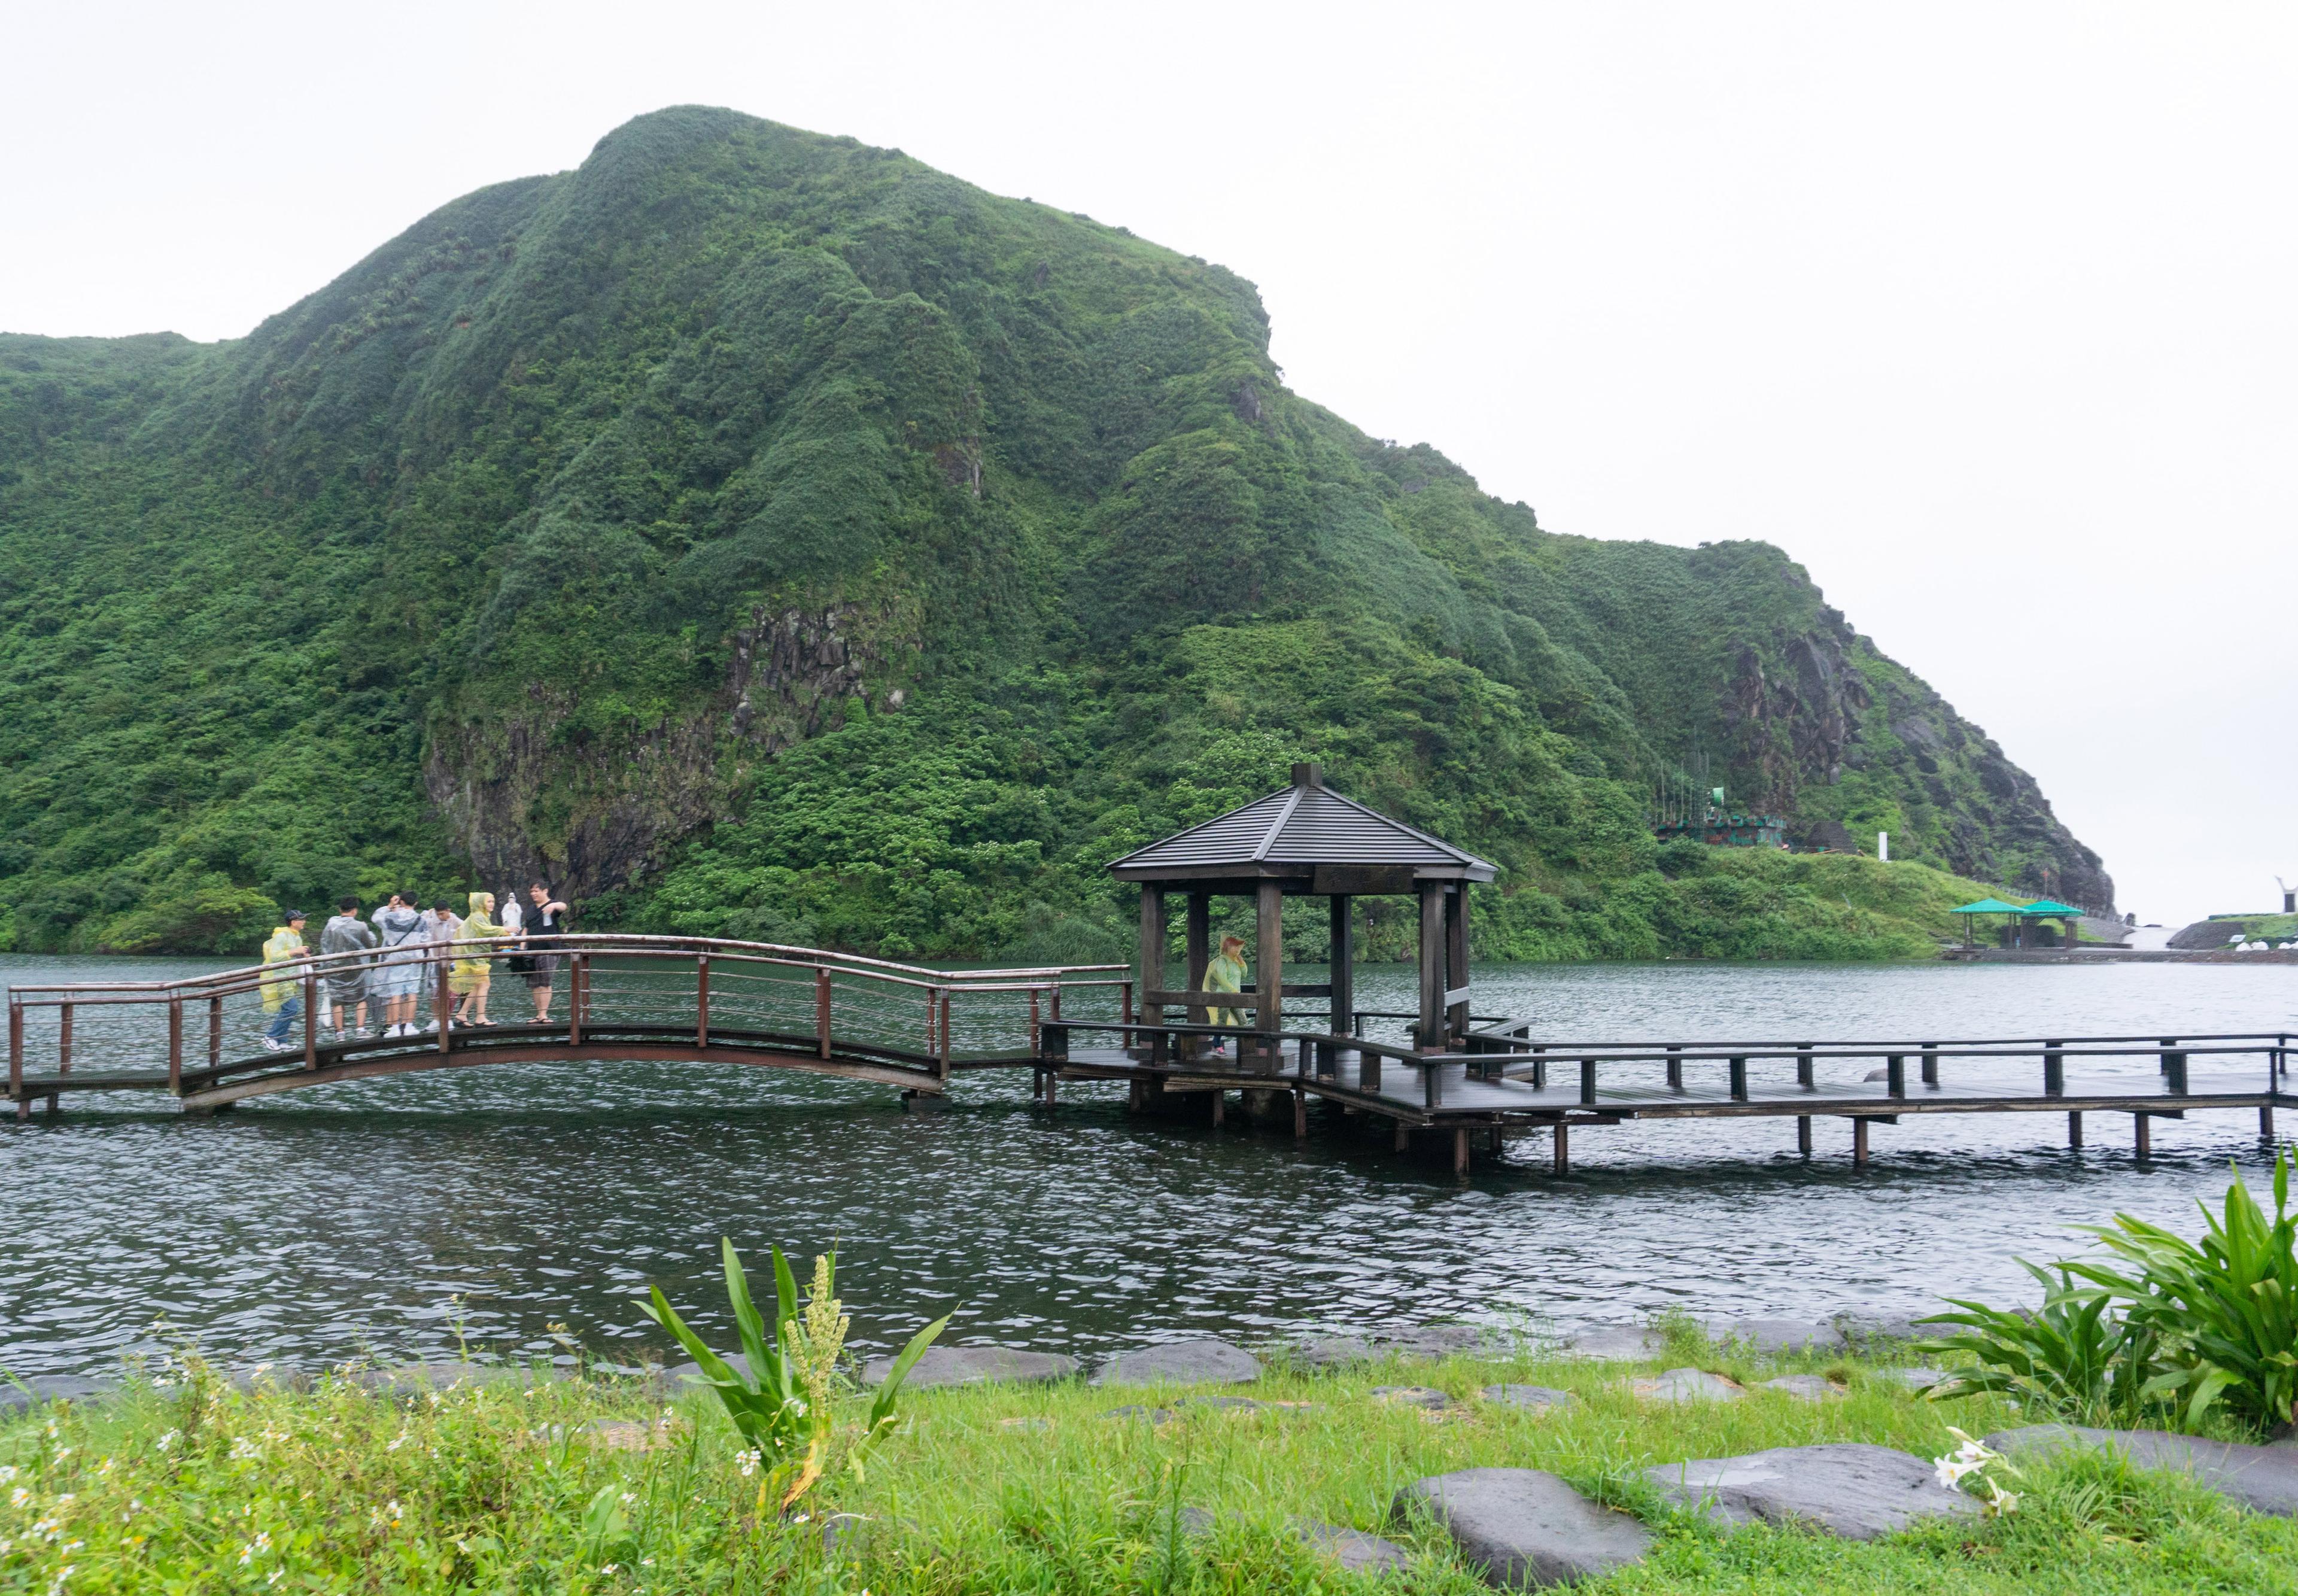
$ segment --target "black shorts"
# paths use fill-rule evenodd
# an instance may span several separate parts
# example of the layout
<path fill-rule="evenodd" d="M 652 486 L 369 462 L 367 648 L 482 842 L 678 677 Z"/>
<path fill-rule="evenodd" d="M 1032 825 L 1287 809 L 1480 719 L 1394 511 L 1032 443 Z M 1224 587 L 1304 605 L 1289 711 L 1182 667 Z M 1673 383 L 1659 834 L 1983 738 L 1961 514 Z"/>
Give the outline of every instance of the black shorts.
<path fill-rule="evenodd" d="M 553 985 L 555 974 L 560 961 L 560 955 L 545 953 L 526 955 L 525 962 L 527 967 L 521 972 L 529 989 L 547 989 Z"/>

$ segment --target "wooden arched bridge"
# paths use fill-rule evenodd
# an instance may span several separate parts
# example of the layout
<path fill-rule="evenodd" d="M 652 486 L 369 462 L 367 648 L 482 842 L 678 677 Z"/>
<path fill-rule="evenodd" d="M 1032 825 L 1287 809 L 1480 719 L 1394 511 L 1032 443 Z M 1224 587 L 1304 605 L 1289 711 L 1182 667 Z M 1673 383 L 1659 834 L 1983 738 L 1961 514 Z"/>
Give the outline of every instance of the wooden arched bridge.
<path fill-rule="evenodd" d="M 506 940 L 425 946 L 393 967 L 374 952 L 312 957 L 169 981 L 15 987 L 9 990 L 9 1093 L 21 1120 L 42 1096 L 53 1112 L 69 1094 L 165 1092 L 188 1112 L 211 1112 L 248 1098 L 343 1081 L 500 1063 L 654 1060 L 735 1063 L 798 1070 L 940 1095 L 955 1071 L 1037 1064 L 1043 1025 L 1065 1016 L 1131 1019 L 1131 980 L 1124 965 L 945 971 L 794 947 L 728 940 L 608 935 L 560 935 L 550 944 L 547 1016 L 538 1019 L 518 963 L 534 954 Z M 459 1022 L 453 971 L 484 963 L 490 975 L 492 1022 Z M 384 1034 L 378 986 L 386 968 L 415 988 L 417 1020 L 401 1034 Z M 344 977 L 364 980 L 368 1025 L 330 1009 Z"/>
<path fill-rule="evenodd" d="M 1460 1170 L 1508 1137 L 1546 1137 L 1562 1173 L 1574 1130 L 1648 1120 L 1790 1119 L 1806 1154 L 1818 1121 L 1847 1122 L 1854 1163 L 1867 1162 L 1871 1129 L 1914 1115 L 2063 1113 L 2070 1143 L 2081 1145 L 2085 1114 L 2129 1115 L 2137 1154 L 2147 1155 L 2151 1124 L 2200 1110 L 2253 1110 L 2269 1137 L 2276 1106 L 2298 1104 L 2286 1080 L 2291 1035 L 1663 1042 L 1560 1040 L 1534 1020 L 1470 1014 L 1466 988 L 1442 994 L 1459 1025 L 1427 1029 L 1431 1005 L 1400 1014 L 1352 1008 L 1345 979 L 1298 987 L 1271 979 L 1238 995 L 1140 988 L 1126 964 L 949 971 L 773 944 L 698 939 L 572 934 L 557 939 L 545 1018 L 538 1020 L 509 943 L 459 943 L 417 953 L 423 1030 L 377 1035 L 383 1005 L 370 996 L 367 1030 L 354 1032 L 326 1011 L 331 976 L 376 966 L 376 954 L 320 957 L 171 980 L 17 986 L 8 991 L 8 1094 L 19 1120 L 84 1094 L 151 1094 L 195 1113 L 305 1087 L 500 1063 L 634 1061 L 735 1063 L 842 1077 L 931 1100 L 964 1071 L 1028 1070 L 1048 1108 L 1063 1081 L 1125 1084 L 1133 1109 L 1223 1120 L 1232 1099 L 1252 1118 L 1307 1136 L 1313 1105 L 1335 1127 L 1378 1127 L 1400 1152 L 1434 1144 Z M 494 1023 L 458 1022 L 451 969 L 490 960 Z M 1217 1000 L 1245 1011 L 1246 1024 L 1206 1023 Z"/>

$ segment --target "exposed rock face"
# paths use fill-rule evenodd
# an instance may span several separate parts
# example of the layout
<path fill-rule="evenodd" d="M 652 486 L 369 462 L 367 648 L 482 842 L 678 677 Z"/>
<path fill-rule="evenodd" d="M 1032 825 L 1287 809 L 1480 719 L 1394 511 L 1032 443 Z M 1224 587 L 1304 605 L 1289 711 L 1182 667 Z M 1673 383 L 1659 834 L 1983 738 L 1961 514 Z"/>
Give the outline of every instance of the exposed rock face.
<path fill-rule="evenodd" d="M 865 701 L 886 674 L 878 631 L 858 604 L 758 613 L 730 635 L 727 674 L 715 701 L 705 713 L 677 716 L 600 741 L 575 731 L 585 707 L 576 694 L 532 686 L 519 708 L 434 729 L 425 772 L 427 793 L 484 881 L 511 884 L 541 878 L 574 901 L 632 882 L 657 868 L 677 841 L 717 818 L 749 764 L 842 723 L 851 705 Z M 899 690 L 880 688 L 880 707 L 899 708 Z"/>

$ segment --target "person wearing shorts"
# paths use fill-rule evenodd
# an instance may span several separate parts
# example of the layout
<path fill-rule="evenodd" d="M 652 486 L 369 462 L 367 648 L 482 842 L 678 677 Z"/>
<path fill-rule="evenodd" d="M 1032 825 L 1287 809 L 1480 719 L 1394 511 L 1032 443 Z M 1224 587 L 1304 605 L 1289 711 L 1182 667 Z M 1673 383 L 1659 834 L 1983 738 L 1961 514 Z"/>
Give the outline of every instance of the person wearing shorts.
<path fill-rule="evenodd" d="M 365 1034 L 370 971 L 365 959 L 351 956 L 339 956 L 327 966 L 323 986 L 333 1010 L 335 1034 L 340 1040 L 348 1030 L 354 1035 Z M 356 955 L 376 947 L 376 936 L 358 914 L 358 897 L 347 895 L 338 901 L 338 913 L 327 922 L 321 931 L 319 951 L 324 955 Z"/>
<path fill-rule="evenodd" d="M 547 1023 L 556 973 L 559 962 L 557 937 L 570 912 L 566 904 L 552 897 L 547 885 L 539 881 L 532 883 L 528 893 L 532 905 L 524 914 L 522 954 L 525 966 L 522 973 L 534 1002 L 535 1022 Z"/>
<path fill-rule="evenodd" d="M 370 983 L 370 995 L 383 1003 L 384 1010 L 382 1035 L 388 1037 L 415 1036 L 416 999 L 430 943 L 424 933 L 425 919 L 412 893 L 394 892 L 372 917 L 381 956 Z"/>

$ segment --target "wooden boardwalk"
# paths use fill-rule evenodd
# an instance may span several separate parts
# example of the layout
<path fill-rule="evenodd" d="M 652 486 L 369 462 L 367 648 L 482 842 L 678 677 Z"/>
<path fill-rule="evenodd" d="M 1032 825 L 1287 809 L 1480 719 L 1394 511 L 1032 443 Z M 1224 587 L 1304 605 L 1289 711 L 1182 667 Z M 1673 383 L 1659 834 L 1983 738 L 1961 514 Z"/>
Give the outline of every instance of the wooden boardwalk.
<path fill-rule="evenodd" d="M 1575 1042 L 1544 1038 L 1530 1019 L 1479 1022 L 1442 1050 L 1383 1043 L 1364 1035 L 1371 1022 L 1412 1017 L 1350 1013 L 1345 1030 L 1267 1030 L 1140 1021 L 1132 972 L 1116 964 L 967 971 L 934 969 L 781 946 L 712 939 L 572 936 L 558 940 L 550 1020 L 533 1023 L 525 982 L 499 966 L 493 1006 L 518 1019 L 490 1026 L 455 1024 L 446 972 L 452 959 L 508 955 L 502 945 L 467 945 L 420 955 L 430 1029 L 410 1036 L 336 1036 L 318 1014 L 327 981 L 368 955 L 167 981 L 11 988 L 7 1093 L 19 1122 L 88 1094 L 160 1096 L 186 1112 L 212 1112 L 249 1098 L 342 1082 L 499 1063 L 622 1062 L 736 1063 L 830 1075 L 935 1098 L 963 1071 L 1030 1071 L 1041 1104 L 1055 1107 L 1062 1082 L 1123 1082 L 1137 1111 L 1225 1117 L 1233 1100 L 1252 1118 L 1309 1134 L 1313 1103 L 1387 1125 L 1397 1148 L 1448 1152 L 1457 1170 L 1509 1138 L 1549 1137 L 1557 1170 L 1567 1170 L 1574 1129 L 1685 1118 L 1792 1120 L 1806 1153 L 1818 1120 L 1847 1121 L 1855 1162 L 1867 1162 L 1871 1127 L 1920 1114 L 2059 1113 L 2079 1145 L 2086 1115 L 2127 1114 L 2137 1153 L 2148 1154 L 2153 1121 L 2206 1111 L 2252 1111 L 2269 1137 L 2276 1107 L 2298 1104 L 2286 1074 L 2291 1035 L 1750 1042 Z M 280 1011 L 264 1008 L 264 987 L 300 1001 L 278 1051 L 262 1045 Z"/>

